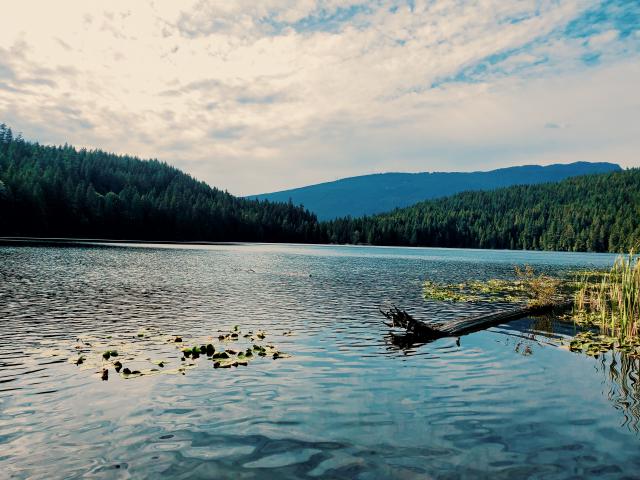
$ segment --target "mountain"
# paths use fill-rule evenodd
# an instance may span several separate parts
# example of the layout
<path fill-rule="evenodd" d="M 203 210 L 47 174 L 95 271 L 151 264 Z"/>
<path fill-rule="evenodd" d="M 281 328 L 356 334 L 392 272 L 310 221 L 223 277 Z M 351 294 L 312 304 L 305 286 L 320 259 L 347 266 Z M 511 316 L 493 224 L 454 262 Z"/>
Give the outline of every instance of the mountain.
<path fill-rule="evenodd" d="M 291 199 L 294 204 L 304 205 L 308 209 L 316 214 L 320 220 L 325 220 L 348 216 L 356 217 L 390 211 L 396 208 L 405 207 L 429 199 L 442 197 L 464 191 L 475 190 L 489 190 L 519 184 L 534 184 L 559 181 L 569 177 L 590 174 L 603 173 L 620 170 L 620 166 L 609 163 L 597 163 L 577 162 L 569 164 L 558 164 L 546 166 L 522 166 L 505 168 L 483 172 L 386 173 L 359 176 L 288 190 L 251 196 L 247 198 L 286 202 Z"/>
<path fill-rule="evenodd" d="M 237 198 L 224 191 L 209 186 L 162 162 L 64 146 L 44 146 L 15 137 L 9 128 L 0 124 L 0 237 L 16 236 L 121 239 L 160 241 L 244 241 L 338 243 L 362 243 L 385 245 L 562 250 L 577 251 L 626 251 L 640 247 L 640 169 L 621 170 L 612 164 L 580 164 L 546 167 L 523 167 L 505 170 L 548 172 L 532 180 L 549 179 L 548 170 L 593 173 L 593 166 L 619 170 L 609 173 L 578 176 L 553 183 L 513 186 L 486 191 L 468 191 L 376 215 L 319 222 L 314 214 L 294 204 Z"/>
<path fill-rule="evenodd" d="M 326 222 L 322 225 L 324 235 L 328 241 L 336 243 L 366 243 L 380 245 L 394 245 L 507 249 L 529 249 L 571 251 L 620 252 L 637 251 L 640 246 L 640 169 L 636 168 L 612 173 L 574 177 L 557 183 L 515 186 L 489 191 L 464 192 L 449 197 L 422 202 L 410 207 L 379 215 L 355 219 L 347 218 Z"/>
<path fill-rule="evenodd" d="M 318 223 L 315 216 L 302 208 L 288 204 L 242 199 L 198 181 L 177 169 L 155 160 L 142 160 L 129 156 L 120 156 L 97 150 L 79 150 L 69 146 L 44 146 L 23 140 L 4 125 L 0 125 L 0 236 L 18 236 L 190 241 L 236 241 L 305 242 L 318 240 Z"/>

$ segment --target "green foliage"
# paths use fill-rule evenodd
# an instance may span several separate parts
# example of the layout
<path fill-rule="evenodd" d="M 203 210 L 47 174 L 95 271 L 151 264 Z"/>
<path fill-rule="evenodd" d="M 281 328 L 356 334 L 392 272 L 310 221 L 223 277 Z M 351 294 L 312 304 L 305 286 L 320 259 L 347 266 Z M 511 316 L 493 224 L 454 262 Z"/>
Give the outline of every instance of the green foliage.
<path fill-rule="evenodd" d="M 302 204 L 318 215 L 318 219 L 329 220 L 349 216 L 358 217 L 392 211 L 396 208 L 404 208 L 425 200 L 441 198 L 468 190 L 489 190 L 516 185 L 556 182 L 572 176 L 619 171 L 620 167 L 610 163 L 595 163 L 577 162 L 570 164 L 560 164 L 544 166 L 530 165 L 509 167 L 491 171 L 478 172 L 384 173 L 351 177 L 304 187 L 259 195 L 254 198 L 285 202 L 290 198 L 297 204 Z"/>
<path fill-rule="evenodd" d="M 475 301 L 480 300 L 480 298 L 474 295 L 470 294 L 469 290 L 465 284 L 444 284 L 428 280 L 423 283 L 423 295 L 426 300 L 448 301 L 452 302 Z"/>
<path fill-rule="evenodd" d="M 423 285 L 423 294 L 425 299 L 456 302 L 473 302 L 480 301 L 525 303 L 532 307 L 543 307 L 553 305 L 564 298 L 561 286 L 562 282 L 558 279 L 542 274 L 536 274 L 531 266 L 527 265 L 523 268 L 515 267 L 516 278 L 512 280 L 496 279 L 491 279 L 487 281 L 479 281 L 475 280 L 457 284 L 444 284 L 426 280 Z"/>
<path fill-rule="evenodd" d="M 303 208 L 289 204 L 241 199 L 196 180 L 180 171 L 156 160 L 143 161 L 134 157 L 116 155 L 97 150 L 78 150 L 67 145 L 56 147 L 27 142 L 15 135 L 3 123 L 0 127 L 0 236 L 81 237 L 92 238 L 185 241 L 234 241 L 303 242 L 318 241 L 319 229 L 316 217 Z"/>
<path fill-rule="evenodd" d="M 573 315 L 578 323 L 597 325 L 604 334 L 624 340 L 631 338 L 640 339 L 640 259 L 631 252 L 627 257 L 620 256 L 610 271 L 603 275 L 592 275 L 586 274 L 581 281 L 575 297 L 575 307 Z"/>
<path fill-rule="evenodd" d="M 184 173 L 157 160 L 143 161 L 134 157 L 116 155 L 96 150 L 78 150 L 68 145 L 55 147 L 26 142 L 2 123 L 0 127 L 0 236 L 19 236 L 124 239 L 165 241 L 251 241 L 317 243 L 343 243 L 385 245 L 580 251 L 629 251 L 640 239 L 640 169 L 576 177 L 558 183 L 518 186 L 483 192 L 467 192 L 379 215 L 359 218 L 345 218 L 319 224 L 314 214 L 294 204 L 241 199 L 196 180 Z"/>
<path fill-rule="evenodd" d="M 569 350 L 575 352 L 581 352 L 591 356 L 597 357 L 601 354 L 603 354 L 610 350 L 615 350 L 623 353 L 628 357 L 634 359 L 640 358 L 640 338 L 636 337 L 627 337 L 622 339 L 616 336 L 612 336 L 605 334 L 597 334 L 591 331 L 585 331 L 577 334 L 570 343 Z"/>
<path fill-rule="evenodd" d="M 328 222 L 322 226 L 327 239 L 334 243 L 357 243 L 383 245 L 507 249 L 614 252 L 628 252 L 640 241 L 640 169 L 631 169 L 621 172 L 575 177 L 556 183 L 508 187 L 492 191 L 462 193 L 441 199 L 424 202 L 385 214 L 360 218 L 344 218 Z"/>
<path fill-rule="evenodd" d="M 528 305 L 534 307 L 542 307 L 554 305 L 562 298 L 561 291 L 561 283 L 560 279 L 551 277 L 543 274 L 536 274 L 530 265 L 526 265 L 523 269 L 517 266 L 515 268 L 516 275 L 518 278 L 518 285 L 520 285 L 524 294 L 528 297 Z"/>

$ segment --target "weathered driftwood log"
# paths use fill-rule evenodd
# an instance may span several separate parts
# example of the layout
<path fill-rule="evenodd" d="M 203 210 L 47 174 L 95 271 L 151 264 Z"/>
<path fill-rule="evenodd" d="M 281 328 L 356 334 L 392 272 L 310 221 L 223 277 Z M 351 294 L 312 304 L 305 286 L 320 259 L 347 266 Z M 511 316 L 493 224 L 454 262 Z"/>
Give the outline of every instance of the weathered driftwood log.
<path fill-rule="evenodd" d="M 407 333 L 427 338 L 434 338 L 452 336 L 457 336 L 488 328 L 499 324 L 531 315 L 547 313 L 551 311 L 563 310 L 571 307 L 573 302 L 567 301 L 553 305 L 538 307 L 521 306 L 503 311 L 470 317 L 464 317 L 446 322 L 426 322 L 413 318 L 409 313 L 394 306 L 387 311 L 379 310 L 391 322 L 385 322 L 386 325 L 393 328 L 398 327 L 406 329 Z"/>

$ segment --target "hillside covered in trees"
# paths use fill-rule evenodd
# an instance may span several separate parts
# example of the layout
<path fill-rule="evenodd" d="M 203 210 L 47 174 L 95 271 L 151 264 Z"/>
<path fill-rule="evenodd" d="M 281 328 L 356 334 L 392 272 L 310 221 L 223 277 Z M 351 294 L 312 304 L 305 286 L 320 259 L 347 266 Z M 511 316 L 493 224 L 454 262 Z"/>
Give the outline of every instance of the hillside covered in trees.
<path fill-rule="evenodd" d="M 10 129 L 0 125 L 0 237 L 17 236 L 119 239 L 167 241 L 247 241 L 325 243 L 352 243 L 386 245 L 557 250 L 570 251 L 627 251 L 640 245 L 640 169 L 575 177 L 556 183 L 514 186 L 490 191 L 466 192 L 378 215 L 321 222 L 303 207 L 286 203 L 241 199 L 196 180 L 177 169 L 155 160 L 144 161 L 130 156 L 120 156 L 99 151 L 39 145 L 14 136 Z"/>
<path fill-rule="evenodd" d="M 328 241 L 338 243 L 366 243 L 380 245 L 391 245 L 509 249 L 611 252 L 628 251 L 634 247 L 637 252 L 640 241 L 640 168 L 620 172 L 574 177 L 561 182 L 538 185 L 515 186 L 487 192 L 465 192 L 441 199 L 424 202 L 385 214 L 355 219 L 346 218 L 328 222 L 323 229 Z"/>
<path fill-rule="evenodd" d="M 248 197 L 255 199 L 286 202 L 290 199 L 296 204 L 302 204 L 318 216 L 319 220 L 331 220 L 348 216 L 358 217 L 389 212 L 397 208 L 405 208 L 420 202 L 448 196 L 466 191 L 484 191 L 516 185 L 540 184 L 560 181 L 570 177 L 616 171 L 622 170 L 618 165 L 610 163 L 575 162 L 568 164 L 515 166 L 488 171 L 464 172 L 385 173 L 357 176 L 294 189 Z"/>
<path fill-rule="evenodd" d="M 302 208 L 287 204 L 241 199 L 196 180 L 177 169 L 155 160 L 145 161 L 129 156 L 119 156 L 96 150 L 78 150 L 69 146 L 53 147 L 25 141 L 4 125 L 0 125 L 0 236 L 70 237 L 153 240 L 307 242 L 318 238 L 318 223 L 315 216 Z"/>

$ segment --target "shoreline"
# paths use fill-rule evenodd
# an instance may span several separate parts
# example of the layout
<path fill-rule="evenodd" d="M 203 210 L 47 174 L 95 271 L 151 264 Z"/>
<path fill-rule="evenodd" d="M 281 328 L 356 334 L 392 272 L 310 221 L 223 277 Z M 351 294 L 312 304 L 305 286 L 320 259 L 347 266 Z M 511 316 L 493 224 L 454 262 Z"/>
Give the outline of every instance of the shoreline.
<path fill-rule="evenodd" d="M 10 237 L 0 236 L 0 244 L 49 244 L 53 245 L 76 244 L 106 244 L 165 245 L 188 246 L 231 246 L 254 245 L 289 245 L 315 247 L 340 247 L 357 248 L 364 247 L 386 249 L 435 250 L 461 251 L 498 252 L 541 254 L 539 253 L 556 253 L 578 255 L 588 254 L 613 256 L 618 255 L 628 255 L 630 252 L 599 252 L 555 250 L 521 250 L 461 247 L 390 245 L 358 244 L 326 243 L 269 242 L 251 241 L 193 241 L 159 240 L 119 239 L 60 237 Z"/>

